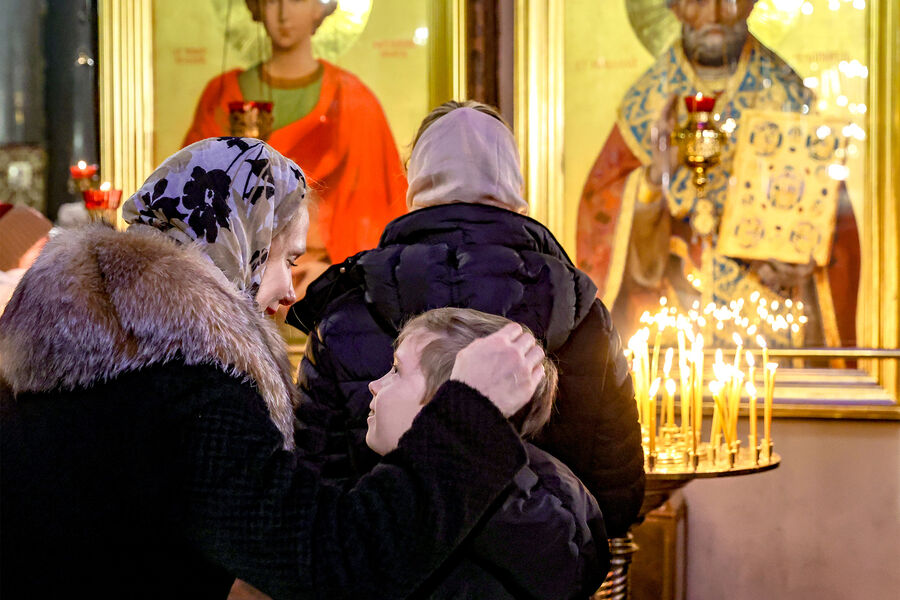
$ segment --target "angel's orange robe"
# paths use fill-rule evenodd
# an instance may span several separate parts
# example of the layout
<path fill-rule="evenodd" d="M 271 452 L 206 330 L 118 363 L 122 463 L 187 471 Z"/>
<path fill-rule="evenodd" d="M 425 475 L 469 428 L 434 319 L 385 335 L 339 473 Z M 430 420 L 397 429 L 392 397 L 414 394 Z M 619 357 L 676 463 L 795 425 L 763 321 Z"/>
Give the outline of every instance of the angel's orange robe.
<path fill-rule="evenodd" d="M 381 106 L 373 94 L 356 76 L 325 61 L 321 61 L 324 67 L 319 101 L 308 115 L 272 132 L 267 142 L 302 168 L 318 197 L 318 210 L 311 237 L 321 241 L 331 262 L 338 262 L 359 251 L 375 247 L 386 224 L 407 211 L 405 200 L 407 183 L 396 145 Z M 198 103 L 193 121 L 184 141 L 184 146 L 206 138 L 229 135 L 228 102 L 244 100 L 238 82 L 239 70 L 232 70 L 212 79 L 207 85 Z"/>

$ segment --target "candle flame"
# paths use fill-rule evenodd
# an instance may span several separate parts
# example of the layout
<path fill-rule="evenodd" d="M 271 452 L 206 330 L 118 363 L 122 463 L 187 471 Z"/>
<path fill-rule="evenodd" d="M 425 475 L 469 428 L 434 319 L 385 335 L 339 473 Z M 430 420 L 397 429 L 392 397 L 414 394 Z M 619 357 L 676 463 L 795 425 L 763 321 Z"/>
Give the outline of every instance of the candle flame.
<path fill-rule="evenodd" d="M 751 367 L 755 367 L 755 361 L 752 353 L 749 349 L 746 352 L 746 360 L 747 364 Z"/>
<path fill-rule="evenodd" d="M 660 387 L 661 379 L 658 377 L 656 377 L 651 385 L 649 392 L 649 398 L 655 398 L 657 394 L 659 387 Z"/>
<path fill-rule="evenodd" d="M 672 379 L 667 379 L 665 385 L 666 392 L 670 396 L 674 396 L 676 387 L 676 382 Z"/>
<path fill-rule="evenodd" d="M 756 341 L 759 346 L 764 349 L 768 347 L 765 340 L 761 335 L 757 335 L 756 337 Z"/>
<path fill-rule="evenodd" d="M 100 190 L 103 191 L 109 191 L 111 188 L 111 183 L 107 181 L 103 182 L 100 186 Z"/>
<path fill-rule="evenodd" d="M 78 169 L 82 170 L 86 169 L 87 165 L 87 163 L 83 160 L 79 160 L 77 163 L 77 165 Z"/>
<path fill-rule="evenodd" d="M 739 347 L 743 346 L 743 341 L 741 337 L 736 333 L 733 334 L 733 339 L 736 345 Z"/>
<path fill-rule="evenodd" d="M 751 398 L 757 398 L 757 389 L 752 382 L 748 380 L 745 386 L 746 390 L 748 394 Z"/>
<path fill-rule="evenodd" d="M 671 347 L 667 349 L 665 356 L 664 368 L 663 372 L 667 378 L 671 369 L 674 350 L 675 349 Z"/>
<path fill-rule="evenodd" d="M 766 368 L 772 375 L 777 370 L 778 364 L 774 362 L 770 362 L 766 364 Z"/>

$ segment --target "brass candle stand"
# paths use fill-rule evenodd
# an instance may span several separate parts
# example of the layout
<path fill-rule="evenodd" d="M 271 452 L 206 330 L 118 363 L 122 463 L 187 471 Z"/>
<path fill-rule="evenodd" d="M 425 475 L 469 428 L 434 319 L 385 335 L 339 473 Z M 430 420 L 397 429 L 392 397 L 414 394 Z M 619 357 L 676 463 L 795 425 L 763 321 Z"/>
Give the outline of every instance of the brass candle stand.
<path fill-rule="evenodd" d="M 640 517 L 661 506 L 673 492 L 695 479 L 739 476 L 767 471 L 778 467 L 782 458 L 774 452 L 771 431 L 772 407 L 777 364 L 768 362 L 768 348 L 761 334 L 743 332 L 756 341 L 763 366 L 757 370 L 753 352 L 743 348 L 743 338 L 735 332 L 733 351 L 715 350 L 712 362 L 706 360 L 702 334 L 695 332 L 695 327 L 704 328 L 701 315 L 678 315 L 674 309 L 666 309 L 666 300 L 661 298 L 662 309 L 655 315 L 644 314 L 640 322 L 646 325 L 629 340 L 626 354 L 634 383 L 645 460 L 646 486 Z M 629 573 L 632 556 L 638 548 L 630 534 L 610 541 L 611 570 L 593 600 L 624 600 L 630 597 Z M 744 445 L 737 435 L 741 404 L 745 396 L 750 429 Z M 725 316 L 726 308 L 711 306 L 704 312 L 711 322 Z M 707 430 L 704 420 L 703 400 L 712 400 L 712 419 Z M 757 382 L 763 387 L 762 414 L 757 409 Z M 739 307 L 729 312 L 731 319 L 744 324 Z M 678 343 L 666 349 L 662 343 L 673 338 Z M 758 428 L 760 416 L 763 422 L 762 437 Z M 656 402 L 662 389 L 662 402 Z M 667 331 L 675 332 L 675 336 L 666 336 Z"/>

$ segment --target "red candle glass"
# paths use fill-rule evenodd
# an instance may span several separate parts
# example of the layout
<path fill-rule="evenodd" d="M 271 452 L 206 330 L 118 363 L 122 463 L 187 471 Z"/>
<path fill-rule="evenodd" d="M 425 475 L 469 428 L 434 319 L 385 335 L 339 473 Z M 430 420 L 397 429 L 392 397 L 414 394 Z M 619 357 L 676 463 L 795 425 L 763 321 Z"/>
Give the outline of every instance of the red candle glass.
<path fill-rule="evenodd" d="M 71 178 L 77 180 L 88 179 L 94 176 L 97 172 L 99 168 L 97 164 L 92 164 L 88 165 L 85 161 L 78 161 L 78 163 L 69 167 Z"/>
<path fill-rule="evenodd" d="M 237 101 L 228 103 L 229 112 L 230 132 L 233 136 L 258 138 L 263 140 L 267 139 L 273 128 L 272 102 L 258 101 Z"/>
<path fill-rule="evenodd" d="M 112 189 L 108 182 L 102 185 L 100 189 L 91 189 L 83 190 L 82 193 L 86 208 L 94 221 L 102 220 L 114 224 L 115 220 L 116 211 L 121 202 L 122 190 Z"/>
<path fill-rule="evenodd" d="M 684 99 L 687 110 L 692 113 L 697 112 L 712 112 L 714 108 L 716 100 L 715 96 L 705 96 L 699 93 L 694 96 L 685 96 Z"/>

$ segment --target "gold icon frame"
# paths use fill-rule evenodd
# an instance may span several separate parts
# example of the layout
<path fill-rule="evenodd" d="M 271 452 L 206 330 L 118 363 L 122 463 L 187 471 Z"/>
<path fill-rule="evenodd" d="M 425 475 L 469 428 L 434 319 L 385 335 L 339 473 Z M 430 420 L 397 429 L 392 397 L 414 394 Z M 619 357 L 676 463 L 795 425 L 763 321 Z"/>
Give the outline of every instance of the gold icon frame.
<path fill-rule="evenodd" d="M 866 148 L 868 160 L 864 184 L 863 213 L 860 220 L 861 266 L 857 349 L 794 349 L 783 353 L 794 358 L 854 358 L 876 387 L 870 404 L 864 400 L 843 407 L 827 401 L 839 398 L 841 389 L 817 387 L 813 381 L 807 383 L 811 394 L 823 399 L 822 404 L 777 403 L 776 416 L 875 419 L 900 419 L 900 4 L 893 2 L 869 2 L 866 8 L 869 66 L 867 100 L 869 120 Z M 533 216 L 548 226 L 560 239 L 567 240 L 565 193 L 565 80 L 564 42 L 566 0 L 515 0 L 515 126 L 526 183 L 526 194 Z"/>

